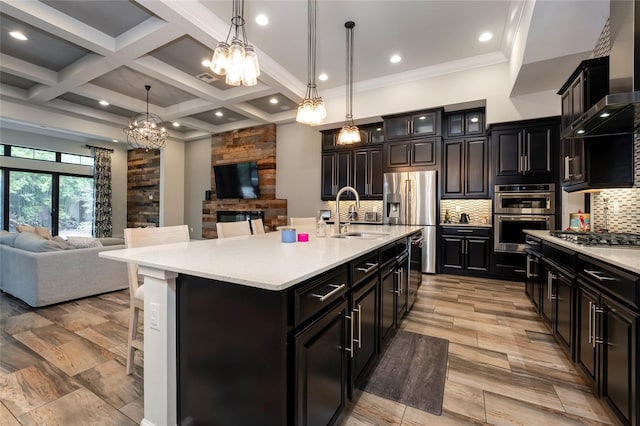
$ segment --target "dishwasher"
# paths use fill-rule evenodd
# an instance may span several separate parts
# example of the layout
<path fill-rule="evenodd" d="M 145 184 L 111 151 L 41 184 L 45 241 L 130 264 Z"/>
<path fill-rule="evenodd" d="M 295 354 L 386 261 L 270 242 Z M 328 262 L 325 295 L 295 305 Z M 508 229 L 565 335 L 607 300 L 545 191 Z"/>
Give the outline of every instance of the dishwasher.
<path fill-rule="evenodd" d="M 409 254 L 410 258 L 409 267 L 409 279 L 407 295 L 407 313 L 412 308 L 417 296 L 417 293 L 422 280 L 422 266 L 423 259 L 422 254 L 424 239 L 422 232 L 409 236 Z"/>

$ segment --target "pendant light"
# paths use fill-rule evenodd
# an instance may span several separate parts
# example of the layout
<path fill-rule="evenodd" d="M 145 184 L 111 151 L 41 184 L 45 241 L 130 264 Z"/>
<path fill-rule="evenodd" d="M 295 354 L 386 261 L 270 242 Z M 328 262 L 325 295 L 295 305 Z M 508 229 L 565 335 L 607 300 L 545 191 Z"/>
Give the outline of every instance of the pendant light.
<path fill-rule="evenodd" d="M 168 136 L 168 132 L 164 127 L 160 127 L 163 121 L 158 115 L 149 112 L 149 97 L 150 85 L 145 85 L 146 93 L 146 113 L 139 113 L 130 119 L 129 125 L 123 129 L 127 136 L 128 145 L 134 148 L 142 148 L 146 150 L 164 148 Z"/>
<path fill-rule="evenodd" d="M 346 41 L 347 49 L 346 72 L 347 76 L 346 89 L 346 118 L 343 126 L 339 133 L 337 143 L 343 145 L 357 143 L 361 141 L 360 134 L 358 127 L 354 125 L 352 113 L 353 97 L 353 29 L 356 24 L 352 21 L 348 21 L 344 23 L 346 30 Z"/>
<path fill-rule="evenodd" d="M 304 124 L 315 125 L 320 124 L 326 116 L 326 109 L 322 98 L 318 95 L 315 81 L 316 73 L 316 32 L 317 0 L 308 0 L 308 83 L 305 98 L 299 103 L 296 119 L 296 121 Z"/>
<path fill-rule="evenodd" d="M 252 86 L 257 84 L 257 78 L 260 74 L 260 71 L 256 52 L 253 46 L 248 43 L 245 30 L 244 11 L 244 0 L 233 0 L 233 8 L 230 28 L 225 42 L 219 42 L 214 51 L 211 61 L 210 69 L 215 73 L 219 75 L 226 75 L 225 83 L 234 86 Z M 231 43 L 228 42 L 232 29 L 234 33 Z"/>

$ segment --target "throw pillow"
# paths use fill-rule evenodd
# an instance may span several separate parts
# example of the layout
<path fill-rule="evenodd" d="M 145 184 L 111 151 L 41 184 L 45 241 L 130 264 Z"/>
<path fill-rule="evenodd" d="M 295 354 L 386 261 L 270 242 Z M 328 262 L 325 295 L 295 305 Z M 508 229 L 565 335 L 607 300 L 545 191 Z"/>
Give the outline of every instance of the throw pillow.
<path fill-rule="evenodd" d="M 17 232 L 21 233 L 24 232 L 30 232 L 35 233 L 35 228 L 34 226 L 26 225 L 17 225 L 16 228 Z"/>
<path fill-rule="evenodd" d="M 32 232 L 21 232 L 16 238 L 14 244 L 15 248 L 38 253 L 42 252 L 57 251 L 64 250 L 57 242 L 45 239 L 45 238 Z"/>
<path fill-rule="evenodd" d="M 52 236 L 49 230 L 49 228 L 45 227 L 35 227 L 35 233 L 43 237 L 48 240 L 52 240 L 53 237 Z"/>
<path fill-rule="evenodd" d="M 103 246 L 124 245 L 124 240 L 123 238 L 111 237 L 101 237 L 99 239 Z"/>
<path fill-rule="evenodd" d="M 63 237 L 59 236 L 56 236 L 51 239 L 61 245 L 60 246 L 65 250 L 74 249 L 74 247 L 66 241 Z"/>
<path fill-rule="evenodd" d="M 91 237 L 75 236 L 67 236 L 67 243 L 71 245 L 76 249 L 80 248 L 84 248 L 101 247 L 103 246 L 101 242 L 96 238 Z"/>

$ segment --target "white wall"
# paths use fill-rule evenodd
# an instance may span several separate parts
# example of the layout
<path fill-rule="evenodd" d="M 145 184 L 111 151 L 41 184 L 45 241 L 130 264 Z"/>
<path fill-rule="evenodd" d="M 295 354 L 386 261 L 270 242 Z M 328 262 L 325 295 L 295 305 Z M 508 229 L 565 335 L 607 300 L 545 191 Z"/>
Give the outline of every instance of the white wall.
<path fill-rule="evenodd" d="M 184 209 L 185 197 L 184 193 L 185 171 L 185 148 L 184 143 L 168 140 L 164 149 L 161 150 L 160 163 L 160 226 L 168 226 L 184 224 Z"/>
<path fill-rule="evenodd" d="M 316 216 L 318 210 L 322 208 L 320 189 L 321 173 L 321 135 L 319 131 L 308 126 L 297 123 L 278 125 L 276 131 L 277 136 L 276 151 L 276 198 L 288 200 L 288 217 L 297 216 L 303 217 L 308 216 Z"/>
<path fill-rule="evenodd" d="M 191 238 L 196 239 L 202 238 L 202 203 L 205 197 L 205 191 L 211 189 L 211 137 L 191 142 L 185 143 L 185 168 L 184 191 L 184 215 L 185 223 L 189 225 Z"/>

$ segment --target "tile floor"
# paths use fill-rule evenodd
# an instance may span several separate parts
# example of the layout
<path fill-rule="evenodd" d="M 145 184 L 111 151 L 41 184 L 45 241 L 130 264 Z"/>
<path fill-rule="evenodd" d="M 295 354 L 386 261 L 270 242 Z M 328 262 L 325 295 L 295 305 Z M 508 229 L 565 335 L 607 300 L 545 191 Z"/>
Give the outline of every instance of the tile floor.
<path fill-rule="evenodd" d="M 351 405 L 337 422 L 341 425 L 540 425 L 584 425 L 619 424 L 605 406 L 597 399 L 532 310 L 520 283 L 444 275 L 424 276 L 419 297 L 411 313 L 402 325 L 404 329 L 450 340 L 449 356 L 442 417 L 358 391 L 356 403 Z M 128 316 L 128 295 L 127 290 L 34 310 L 4 293 L 0 293 L 0 425 L 138 425 L 143 418 L 142 359 L 137 357 L 135 374 L 125 375 L 126 336 Z"/>

